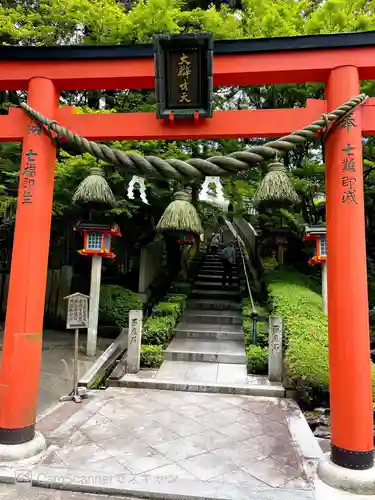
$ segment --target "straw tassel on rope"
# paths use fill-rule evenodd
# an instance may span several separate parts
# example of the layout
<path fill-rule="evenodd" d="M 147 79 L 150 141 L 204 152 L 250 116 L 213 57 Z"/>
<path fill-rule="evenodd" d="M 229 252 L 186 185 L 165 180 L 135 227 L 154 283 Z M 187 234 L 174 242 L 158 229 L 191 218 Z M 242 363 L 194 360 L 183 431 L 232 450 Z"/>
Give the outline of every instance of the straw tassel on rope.
<path fill-rule="evenodd" d="M 258 204 L 264 202 L 275 202 L 283 204 L 296 204 L 299 202 L 299 198 L 287 174 L 285 166 L 280 161 L 275 161 L 269 165 L 268 172 L 261 182 L 254 197 L 254 201 Z"/>
<path fill-rule="evenodd" d="M 168 231 L 182 231 L 191 232 L 198 235 L 203 233 L 201 222 L 198 214 L 191 202 L 191 197 L 187 192 L 179 191 L 174 194 L 174 199 L 166 209 L 157 226 L 157 230 L 161 232 Z"/>
<path fill-rule="evenodd" d="M 95 167 L 90 170 L 90 174 L 80 183 L 73 196 L 73 202 L 96 203 L 103 203 L 112 206 L 116 206 L 116 199 L 104 176 L 102 169 L 98 167 Z"/>

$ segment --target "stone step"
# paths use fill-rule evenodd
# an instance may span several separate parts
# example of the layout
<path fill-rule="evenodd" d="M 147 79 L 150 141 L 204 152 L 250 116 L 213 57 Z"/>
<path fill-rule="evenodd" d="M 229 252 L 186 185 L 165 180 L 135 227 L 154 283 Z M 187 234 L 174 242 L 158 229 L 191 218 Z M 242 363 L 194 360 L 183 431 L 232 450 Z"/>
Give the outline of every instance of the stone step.
<path fill-rule="evenodd" d="M 199 268 L 199 272 L 201 272 L 204 270 L 212 271 L 223 270 L 223 267 L 221 263 L 217 263 L 219 264 L 204 264 Z"/>
<path fill-rule="evenodd" d="M 196 281 L 193 287 L 197 290 L 215 290 L 222 289 L 222 286 L 220 280 L 219 282 L 215 281 L 210 282 L 208 281 Z M 227 285 L 226 290 L 239 292 L 239 283 L 235 284 L 230 285 L 232 286 Z"/>
<path fill-rule="evenodd" d="M 180 380 L 184 380 L 189 383 L 194 382 L 207 383 L 207 382 L 232 384 L 239 383 L 246 384 L 248 379 L 246 363 L 237 365 L 220 363 L 208 363 L 196 362 L 194 363 L 182 361 L 164 361 L 155 376 L 156 379 L 169 380 L 173 381 Z"/>
<path fill-rule="evenodd" d="M 160 390 L 187 391 L 192 392 L 213 393 L 230 394 L 256 396 L 274 397 L 285 398 L 285 389 L 281 384 L 275 383 L 270 383 L 265 377 L 259 376 L 249 376 L 246 384 L 237 383 L 233 384 L 213 382 L 202 383 L 198 381 L 196 382 L 188 382 L 185 380 L 169 380 L 154 378 L 142 378 L 136 375 L 127 374 L 122 379 L 110 381 L 110 386 L 117 387 L 123 387 L 138 388 Z M 246 496 L 242 498 L 250 498 L 250 500 L 269 500 L 273 497 L 268 496 L 262 499 L 259 490 L 254 498 Z M 305 500 L 305 497 L 301 496 L 301 490 L 298 490 L 298 500 Z M 205 498 L 208 492 L 204 492 L 199 498 Z M 285 500 L 288 498 L 295 500 L 293 496 L 278 499 Z M 312 500 L 310 495 L 306 499 Z M 274 495 L 274 489 L 271 494 L 277 499 Z M 248 487 L 245 493 L 249 493 Z"/>
<path fill-rule="evenodd" d="M 174 361 L 183 361 L 232 364 L 245 364 L 247 361 L 243 341 L 236 340 L 230 341 L 212 341 L 200 338 L 194 339 L 188 339 L 174 338 L 164 353 L 164 359 Z"/>
<path fill-rule="evenodd" d="M 212 290 L 194 289 L 192 292 L 192 298 L 197 298 L 215 300 L 238 300 L 240 303 L 241 295 L 240 291 L 224 290 Z"/>
<path fill-rule="evenodd" d="M 230 311 L 224 311 L 200 310 L 188 309 L 184 314 L 183 321 L 195 323 L 199 323 L 213 325 L 242 325 L 242 316 L 240 312 Z"/>
<path fill-rule="evenodd" d="M 198 333 L 203 333 L 202 338 L 206 337 L 205 333 L 213 335 L 213 338 L 219 338 L 219 335 L 222 334 L 229 337 L 232 335 L 236 335 L 241 337 L 238 339 L 232 339 L 235 340 L 243 340 L 243 333 L 242 326 L 237 324 L 236 325 L 222 324 L 212 324 L 197 322 L 193 322 L 189 319 L 192 317 L 188 315 L 184 315 L 183 319 L 176 327 L 175 332 L 189 333 L 193 335 L 192 336 L 200 338 L 199 337 Z"/>
<path fill-rule="evenodd" d="M 203 273 L 207 272 L 211 274 L 213 272 L 222 272 L 223 270 L 223 266 L 220 264 L 216 265 L 209 265 L 211 266 L 204 265 L 199 269 L 199 273 Z M 235 268 L 234 271 L 237 271 Z"/>
<path fill-rule="evenodd" d="M 187 310 L 217 311 L 242 311 L 242 304 L 240 301 L 226 300 L 221 300 L 219 299 L 214 301 L 206 299 L 192 299 L 188 301 Z"/>
<path fill-rule="evenodd" d="M 221 282 L 222 277 L 222 273 L 215 273 L 209 274 L 205 273 L 202 273 L 198 274 L 197 279 L 199 281 L 207 282 L 211 281 L 216 282 Z M 239 279 L 237 275 L 237 273 L 232 273 L 232 276 L 233 282 L 238 282 L 239 284 Z"/>
<path fill-rule="evenodd" d="M 233 340 L 240 341 L 244 339 L 244 335 L 242 332 L 238 333 L 234 333 L 222 331 L 218 332 L 211 326 L 211 330 L 198 330 L 193 323 L 191 324 L 191 328 L 181 329 L 177 327 L 174 332 L 175 338 L 186 339 L 194 339 L 217 340 L 229 341 Z"/>

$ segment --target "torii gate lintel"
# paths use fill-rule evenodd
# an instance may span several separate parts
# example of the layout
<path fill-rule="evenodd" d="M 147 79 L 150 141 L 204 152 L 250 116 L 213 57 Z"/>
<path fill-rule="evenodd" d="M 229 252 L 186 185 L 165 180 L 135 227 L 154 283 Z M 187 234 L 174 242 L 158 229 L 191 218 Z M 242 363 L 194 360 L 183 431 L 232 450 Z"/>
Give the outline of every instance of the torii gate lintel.
<path fill-rule="evenodd" d="M 211 119 L 202 119 L 197 122 L 176 123 L 171 126 L 156 118 L 155 113 L 132 113 L 76 114 L 73 107 L 62 107 L 56 110 L 56 121 L 75 133 L 94 141 L 125 140 L 171 140 L 204 139 L 251 138 L 274 138 L 286 135 L 318 119 L 328 111 L 327 101 L 318 99 L 307 99 L 306 106 L 301 108 L 290 108 L 216 111 Z M 16 108 L 9 108 L 9 115 L 0 115 L 0 137 L 2 141 L 16 142 L 22 141 L 27 127 L 28 119 L 23 110 Z M 375 98 L 369 98 L 363 106 L 362 115 L 362 132 L 365 137 L 375 135 Z"/>

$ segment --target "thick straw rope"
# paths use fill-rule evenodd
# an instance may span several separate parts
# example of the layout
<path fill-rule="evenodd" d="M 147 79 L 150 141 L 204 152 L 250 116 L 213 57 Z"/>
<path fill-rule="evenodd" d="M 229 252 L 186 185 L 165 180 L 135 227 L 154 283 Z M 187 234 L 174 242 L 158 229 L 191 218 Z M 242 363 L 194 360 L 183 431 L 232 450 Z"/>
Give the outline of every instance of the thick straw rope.
<path fill-rule="evenodd" d="M 226 156 L 216 156 L 206 159 L 193 158 L 186 161 L 175 159 L 163 159 L 153 156 L 144 157 L 134 154 L 125 153 L 115 148 L 111 148 L 103 144 L 88 140 L 72 132 L 55 121 L 49 119 L 25 103 L 19 103 L 19 107 L 25 110 L 28 115 L 43 126 L 52 139 L 57 140 L 63 138 L 74 145 L 77 149 L 83 153 L 87 152 L 99 159 L 117 166 L 125 166 L 130 173 L 135 173 L 151 179 L 160 179 L 171 178 L 186 183 L 193 180 L 199 180 L 206 176 L 223 176 L 237 173 L 261 162 L 270 160 L 279 157 L 287 151 L 315 138 L 318 133 L 324 130 L 329 131 L 328 127 L 344 118 L 367 100 L 366 94 L 361 94 L 346 102 L 334 110 L 324 115 L 319 119 L 298 131 L 294 132 L 275 141 L 268 142 L 262 146 L 252 146 L 246 150 L 232 153 Z"/>

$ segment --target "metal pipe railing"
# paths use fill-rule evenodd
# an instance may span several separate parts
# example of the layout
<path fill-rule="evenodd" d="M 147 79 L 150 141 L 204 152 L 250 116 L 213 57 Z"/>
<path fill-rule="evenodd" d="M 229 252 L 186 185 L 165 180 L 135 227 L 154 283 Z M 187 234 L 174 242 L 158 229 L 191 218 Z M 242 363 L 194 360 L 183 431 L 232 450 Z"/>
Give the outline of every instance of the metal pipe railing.
<path fill-rule="evenodd" d="M 259 316 L 256 309 L 253 297 L 251 290 L 249 277 L 248 270 L 245 258 L 246 246 L 241 237 L 237 231 L 227 217 L 223 216 L 223 219 L 226 225 L 232 234 L 238 247 L 240 251 L 241 259 L 245 277 L 247 288 L 252 310 L 251 316 L 252 318 L 252 342 L 255 346 L 257 342 L 257 321 Z M 246 258 L 249 259 L 249 257 L 247 254 Z"/>

